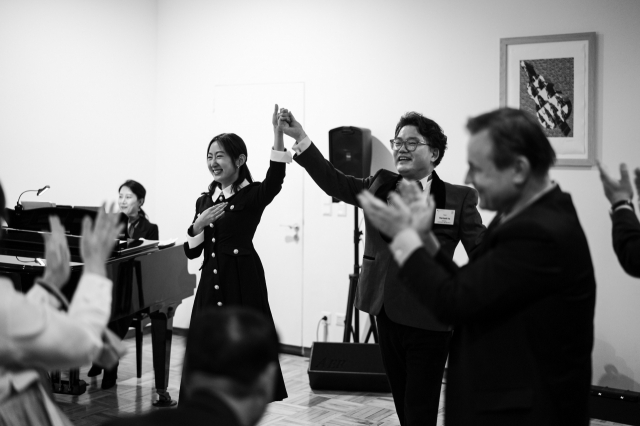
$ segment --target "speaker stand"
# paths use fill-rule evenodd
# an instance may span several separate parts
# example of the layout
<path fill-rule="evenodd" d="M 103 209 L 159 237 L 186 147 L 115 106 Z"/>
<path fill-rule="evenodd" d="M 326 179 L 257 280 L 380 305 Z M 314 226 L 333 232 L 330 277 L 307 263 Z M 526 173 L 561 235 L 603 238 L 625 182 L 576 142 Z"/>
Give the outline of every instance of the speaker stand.
<path fill-rule="evenodd" d="M 354 206 L 354 231 L 353 235 L 354 249 L 354 265 L 353 273 L 349 275 L 349 286 L 347 308 L 345 318 L 345 327 L 343 337 L 343 343 L 349 343 L 353 337 L 353 343 L 359 343 L 359 310 L 354 305 L 357 286 L 359 278 L 360 267 L 359 260 L 359 244 L 361 239 L 362 233 L 359 229 L 359 210 L 357 206 Z M 375 317 L 369 313 L 370 321 L 370 326 L 366 336 L 365 343 L 369 342 L 369 337 L 373 336 L 374 342 L 378 343 L 378 336 Z"/>

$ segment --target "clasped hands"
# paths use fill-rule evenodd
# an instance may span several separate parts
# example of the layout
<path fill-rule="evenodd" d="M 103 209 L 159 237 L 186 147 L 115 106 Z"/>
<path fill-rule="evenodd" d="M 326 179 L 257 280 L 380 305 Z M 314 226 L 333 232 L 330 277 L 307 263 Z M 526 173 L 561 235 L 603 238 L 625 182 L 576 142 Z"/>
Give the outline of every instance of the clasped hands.
<path fill-rule="evenodd" d="M 431 230 L 435 208 L 435 202 L 432 197 L 425 192 L 421 191 L 416 183 L 402 180 L 398 187 L 400 194 L 392 191 L 389 195 L 389 204 L 385 203 L 366 190 L 357 196 L 365 214 L 375 227 L 390 238 L 394 238 L 399 233 L 407 229 L 414 229 L 423 240 Z"/>

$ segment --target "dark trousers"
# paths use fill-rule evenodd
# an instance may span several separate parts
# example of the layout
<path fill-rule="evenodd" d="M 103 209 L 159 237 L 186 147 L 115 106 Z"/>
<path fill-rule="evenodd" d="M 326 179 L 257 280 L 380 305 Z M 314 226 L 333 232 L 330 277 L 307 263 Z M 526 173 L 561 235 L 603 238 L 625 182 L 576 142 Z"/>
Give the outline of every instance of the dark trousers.
<path fill-rule="evenodd" d="M 396 323 L 389 319 L 383 308 L 380 314 L 376 317 L 379 335 L 379 341 L 383 362 L 392 392 L 398 417 L 402 426 L 427 425 L 437 425 L 437 420 L 439 400 L 444 369 L 448 353 L 451 332 L 429 331 Z"/>

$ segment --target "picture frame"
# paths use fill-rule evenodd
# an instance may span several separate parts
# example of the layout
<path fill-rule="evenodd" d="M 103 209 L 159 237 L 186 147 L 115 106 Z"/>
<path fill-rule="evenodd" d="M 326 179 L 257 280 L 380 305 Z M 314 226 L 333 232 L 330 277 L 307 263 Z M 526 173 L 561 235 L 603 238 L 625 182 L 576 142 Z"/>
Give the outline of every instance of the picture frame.
<path fill-rule="evenodd" d="M 564 167 L 593 167 L 601 153 L 595 131 L 596 56 L 596 32 L 583 33 L 507 38 L 500 39 L 500 106 L 525 110 L 530 112 L 542 126 L 556 153 L 557 159 L 555 166 Z"/>

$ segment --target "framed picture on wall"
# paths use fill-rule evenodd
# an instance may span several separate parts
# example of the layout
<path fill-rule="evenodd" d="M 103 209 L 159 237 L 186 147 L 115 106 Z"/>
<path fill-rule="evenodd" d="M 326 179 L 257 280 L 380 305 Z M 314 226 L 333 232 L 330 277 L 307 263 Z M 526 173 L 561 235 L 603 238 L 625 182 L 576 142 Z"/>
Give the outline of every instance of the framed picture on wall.
<path fill-rule="evenodd" d="M 500 106 L 520 109 L 531 113 L 542 126 L 557 155 L 556 166 L 581 167 L 594 166 L 600 152 L 594 131 L 595 119 L 596 45 L 596 32 L 586 33 L 510 38 L 500 39 Z"/>

